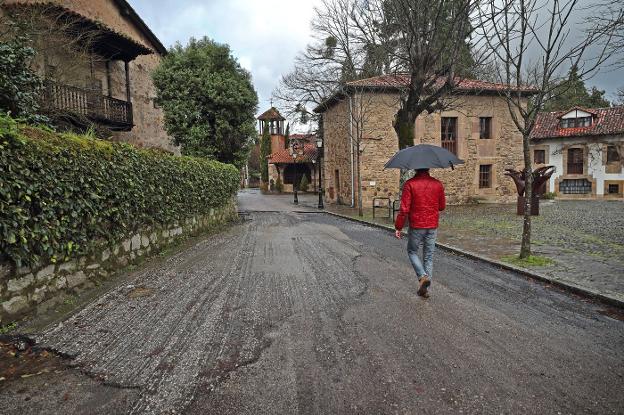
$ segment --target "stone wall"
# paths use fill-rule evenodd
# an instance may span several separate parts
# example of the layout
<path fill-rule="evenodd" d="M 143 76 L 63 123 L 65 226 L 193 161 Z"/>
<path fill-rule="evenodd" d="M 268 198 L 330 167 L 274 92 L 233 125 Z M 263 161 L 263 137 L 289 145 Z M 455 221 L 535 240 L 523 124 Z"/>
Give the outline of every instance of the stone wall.
<path fill-rule="evenodd" d="M 182 238 L 208 230 L 216 226 L 236 219 L 235 201 L 231 200 L 225 206 L 211 210 L 209 214 L 189 218 L 179 222 L 161 226 L 147 227 L 129 235 L 123 240 L 114 245 L 102 244 L 93 255 L 76 258 L 64 263 L 46 264 L 32 268 L 26 267 L 17 269 L 9 264 L 0 264 L 0 324 L 3 325 L 27 315 L 32 315 L 56 305 L 65 295 L 74 294 L 94 286 L 100 281 L 110 277 L 140 259 L 153 254 L 173 244 Z"/>
<path fill-rule="evenodd" d="M 329 202 L 338 203 L 350 203 L 351 197 L 351 149 L 349 138 L 348 115 L 349 104 L 346 99 L 335 105 L 332 109 L 323 114 L 324 130 L 324 158 L 323 162 L 324 174 L 324 186 L 326 198 Z"/>
<path fill-rule="evenodd" d="M 515 187 L 511 179 L 504 176 L 504 169 L 521 167 L 523 163 L 521 135 L 513 123 L 503 98 L 489 95 L 465 95 L 454 98 L 453 110 L 421 115 L 416 121 L 414 144 L 425 143 L 441 146 L 441 117 L 457 117 L 458 127 L 458 156 L 466 162 L 454 169 L 433 169 L 431 174 L 444 183 L 449 204 L 461 204 L 475 199 L 493 202 L 514 202 L 516 197 Z M 374 197 L 399 198 L 399 170 L 384 170 L 383 166 L 398 150 L 397 138 L 392 125 L 398 106 L 397 96 L 389 93 L 364 94 L 363 100 L 370 103 L 368 113 L 362 117 L 361 164 L 361 178 L 354 178 L 356 192 L 358 179 L 362 181 L 363 207 L 371 207 Z M 351 203 L 351 166 L 349 138 L 349 99 L 343 99 L 324 113 L 325 163 L 325 176 L 326 198 L 329 203 Z M 479 188 L 479 165 L 492 164 L 492 184 L 490 188 Z M 479 117 L 492 117 L 492 139 L 479 139 Z M 336 191 L 335 170 L 340 172 L 340 191 Z M 353 204 L 357 205 L 357 193 Z"/>

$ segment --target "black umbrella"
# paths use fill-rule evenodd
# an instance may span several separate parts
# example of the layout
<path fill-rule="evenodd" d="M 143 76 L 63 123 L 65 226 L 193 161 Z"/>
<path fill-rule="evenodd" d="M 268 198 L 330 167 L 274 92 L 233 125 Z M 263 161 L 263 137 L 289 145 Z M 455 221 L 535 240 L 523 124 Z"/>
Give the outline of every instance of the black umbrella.
<path fill-rule="evenodd" d="M 417 169 L 442 168 L 454 168 L 454 165 L 462 164 L 465 162 L 446 149 L 437 146 L 426 144 L 419 144 L 399 151 L 385 164 L 384 168 L 394 168 L 414 170 Z"/>

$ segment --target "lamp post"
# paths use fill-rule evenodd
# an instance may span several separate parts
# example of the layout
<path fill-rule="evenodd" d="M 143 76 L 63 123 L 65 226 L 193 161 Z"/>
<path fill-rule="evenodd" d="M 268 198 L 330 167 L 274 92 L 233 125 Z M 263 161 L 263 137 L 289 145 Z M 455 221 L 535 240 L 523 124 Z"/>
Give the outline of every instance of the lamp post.
<path fill-rule="evenodd" d="M 317 149 L 318 169 L 318 179 L 319 177 L 318 192 L 319 197 L 318 204 L 318 209 L 324 209 L 323 200 L 322 176 L 322 167 L 321 160 L 323 153 L 323 141 L 321 137 L 317 137 L 316 142 Z"/>

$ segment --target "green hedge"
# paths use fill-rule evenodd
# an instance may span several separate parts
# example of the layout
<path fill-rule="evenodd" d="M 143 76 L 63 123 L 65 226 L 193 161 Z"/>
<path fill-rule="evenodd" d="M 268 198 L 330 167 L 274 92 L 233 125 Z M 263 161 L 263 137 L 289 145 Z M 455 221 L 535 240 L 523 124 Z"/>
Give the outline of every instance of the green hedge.
<path fill-rule="evenodd" d="M 213 207 L 221 206 L 233 196 L 238 188 L 239 174 L 234 166 L 199 158 L 174 156 L 163 151 L 137 149 L 127 144 L 113 143 L 75 134 L 59 134 L 43 129 L 17 125 L 11 118 L 0 114 L 0 260 L 11 260 L 18 266 L 42 262 L 54 262 L 89 253 L 95 245 L 104 240 L 111 242 L 118 241 L 140 227 L 148 225 L 170 223 L 193 215 L 206 213 Z"/>

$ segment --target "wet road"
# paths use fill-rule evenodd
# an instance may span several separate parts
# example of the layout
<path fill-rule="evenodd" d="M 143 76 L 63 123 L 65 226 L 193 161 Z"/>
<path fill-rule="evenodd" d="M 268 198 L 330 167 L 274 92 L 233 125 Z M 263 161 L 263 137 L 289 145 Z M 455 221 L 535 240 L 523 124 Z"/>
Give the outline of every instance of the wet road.
<path fill-rule="evenodd" d="M 8 413 L 77 413 L 304 414 L 526 413 L 545 414 L 569 413 L 624 414 L 624 323 L 608 316 L 601 307 L 491 266 L 439 251 L 429 300 L 418 298 L 413 273 L 404 252 L 406 242 L 396 240 L 387 232 L 322 214 L 293 212 L 256 212 L 245 223 L 198 242 L 194 246 L 140 272 L 132 283 L 115 289 L 63 323 L 41 334 L 37 340 L 60 352 L 74 356 L 72 369 L 13 382 L 0 387 L 0 407 Z M 258 200 L 251 197 L 241 208 L 252 211 Z"/>

